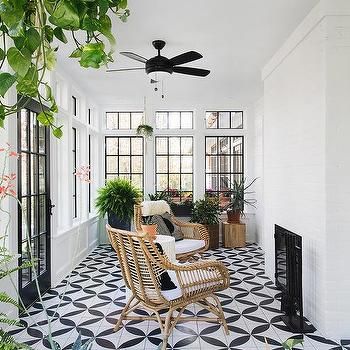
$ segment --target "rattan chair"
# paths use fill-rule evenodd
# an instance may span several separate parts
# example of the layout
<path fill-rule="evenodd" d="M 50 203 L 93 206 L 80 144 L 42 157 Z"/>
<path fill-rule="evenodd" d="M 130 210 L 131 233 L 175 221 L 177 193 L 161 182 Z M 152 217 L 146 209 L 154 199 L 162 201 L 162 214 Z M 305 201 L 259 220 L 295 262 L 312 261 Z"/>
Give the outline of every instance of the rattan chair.
<path fill-rule="evenodd" d="M 227 268 L 219 261 L 199 261 L 189 264 L 176 265 L 171 263 L 165 255 L 160 254 L 154 243 L 148 240 L 148 236 L 140 233 L 133 233 L 112 228 L 107 225 L 107 230 L 110 241 L 117 255 L 124 280 L 127 288 L 131 290 L 132 295 L 126 304 L 114 328 L 117 332 L 122 325 L 122 320 L 153 320 L 158 321 L 163 337 L 162 349 L 166 349 L 168 338 L 173 329 L 178 321 L 215 321 L 220 323 L 228 335 L 228 328 L 219 299 L 214 293 L 229 288 L 229 276 Z M 183 316 L 184 311 L 188 305 L 195 303 L 206 309 L 214 315 L 214 317 L 190 316 Z M 161 291 L 160 277 L 164 270 L 168 272 L 177 288 L 171 291 Z M 133 311 L 141 306 L 150 312 L 148 316 L 131 315 Z M 160 310 L 168 310 L 163 318 L 160 314 Z"/>
<path fill-rule="evenodd" d="M 188 239 L 195 240 L 200 240 L 204 242 L 204 243 L 200 248 L 176 254 L 176 259 L 182 261 L 187 260 L 197 254 L 200 254 L 208 250 L 209 246 L 209 234 L 207 228 L 203 225 L 197 223 L 193 223 L 182 221 L 178 219 L 171 213 L 173 223 L 180 227 L 182 232 L 184 236 L 184 240 Z M 142 222 L 142 204 L 134 205 L 134 227 L 137 232 L 142 232 L 141 224 Z"/>

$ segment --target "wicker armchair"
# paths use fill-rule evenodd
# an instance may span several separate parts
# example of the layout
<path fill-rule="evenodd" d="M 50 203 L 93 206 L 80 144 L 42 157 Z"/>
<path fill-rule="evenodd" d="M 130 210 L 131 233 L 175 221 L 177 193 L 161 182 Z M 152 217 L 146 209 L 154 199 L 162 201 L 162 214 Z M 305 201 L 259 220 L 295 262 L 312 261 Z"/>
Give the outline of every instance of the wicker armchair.
<path fill-rule="evenodd" d="M 227 268 L 219 261 L 199 261 L 195 263 L 183 265 L 171 264 L 165 255 L 161 255 L 153 242 L 148 240 L 148 236 L 140 233 L 135 233 L 114 229 L 107 225 L 107 230 L 110 241 L 117 254 L 124 280 L 127 287 L 131 290 L 132 296 L 127 302 L 115 326 L 115 331 L 119 330 L 123 320 L 154 320 L 158 321 L 163 337 L 162 350 L 166 349 L 168 338 L 173 329 L 178 321 L 215 321 L 220 323 L 228 335 L 228 328 L 219 299 L 214 293 L 229 288 L 229 276 Z M 196 303 L 210 312 L 216 317 L 188 316 L 183 316 L 184 311 L 190 303 Z M 160 276 L 166 270 L 178 288 L 170 291 L 162 291 L 160 285 Z M 149 316 L 130 315 L 132 311 L 141 306 L 150 312 Z M 159 312 L 166 308 L 167 312 L 163 318 Z"/>
<path fill-rule="evenodd" d="M 196 244 L 196 247 L 188 251 L 184 251 L 176 252 L 176 256 L 177 260 L 184 261 L 192 257 L 196 254 L 200 254 L 208 250 L 209 244 L 209 234 L 207 228 L 203 225 L 197 223 L 193 223 L 182 221 L 178 219 L 171 213 L 173 223 L 180 227 L 182 232 L 184 236 L 184 241 L 186 244 L 186 240 L 196 240 L 201 242 L 200 244 Z M 141 224 L 142 222 L 142 205 L 139 204 L 134 206 L 134 227 L 137 232 L 142 232 Z M 176 242 L 175 246 L 177 251 L 177 245 L 181 245 L 181 249 L 183 246 L 183 242 Z"/>

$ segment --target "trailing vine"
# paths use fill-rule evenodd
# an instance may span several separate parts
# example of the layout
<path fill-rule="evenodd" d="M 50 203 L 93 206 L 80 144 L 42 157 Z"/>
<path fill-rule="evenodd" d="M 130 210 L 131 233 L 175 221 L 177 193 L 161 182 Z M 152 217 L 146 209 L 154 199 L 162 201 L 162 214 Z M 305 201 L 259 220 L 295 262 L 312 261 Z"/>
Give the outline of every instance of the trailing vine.
<path fill-rule="evenodd" d="M 56 116 L 58 109 L 50 84 L 46 81 L 47 71 L 52 71 L 55 67 L 58 44 L 68 44 L 68 33 L 76 47 L 69 57 L 78 59 L 81 67 L 97 69 L 113 61 L 113 53 L 115 49 L 116 40 L 112 32 L 112 17 L 118 17 L 122 22 L 126 21 L 130 13 L 127 7 L 127 0 L 0 0 L 0 127 L 4 127 L 6 117 L 19 111 L 32 98 L 38 100 L 41 106 L 41 112 L 37 118 L 40 123 L 51 128 L 54 135 L 59 138 L 62 136 L 62 126 L 56 125 Z M 6 96 L 14 85 L 19 97 L 15 103 L 9 105 Z"/>

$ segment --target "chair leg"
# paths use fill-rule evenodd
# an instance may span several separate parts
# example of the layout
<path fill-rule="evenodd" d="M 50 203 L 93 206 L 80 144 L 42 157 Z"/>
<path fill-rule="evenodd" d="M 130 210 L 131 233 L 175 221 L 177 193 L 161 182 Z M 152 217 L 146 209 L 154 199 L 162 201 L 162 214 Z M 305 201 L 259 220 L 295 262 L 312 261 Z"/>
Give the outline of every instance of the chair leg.
<path fill-rule="evenodd" d="M 173 310 L 169 309 L 165 320 L 163 332 L 163 339 L 162 350 L 166 350 L 167 345 L 169 336 L 170 336 L 171 324 L 171 320 L 173 312 Z"/>
<path fill-rule="evenodd" d="M 219 310 L 220 317 L 220 322 L 224 328 L 225 331 L 227 335 L 229 335 L 229 331 L 225 317 L 223 311 L 219 298 L 214 294 L 212 296 L 216 303 Z"/>
<path fill-rule="evenodd" d="M 127 314 L 131 304 L 135 297 L 133 296 L 130 297 L 130 298 L 123 309 L 121 314 L 114 328 L 114 331 L 118 331 L 119 330 L 123 319 L 126 315 Z"/>

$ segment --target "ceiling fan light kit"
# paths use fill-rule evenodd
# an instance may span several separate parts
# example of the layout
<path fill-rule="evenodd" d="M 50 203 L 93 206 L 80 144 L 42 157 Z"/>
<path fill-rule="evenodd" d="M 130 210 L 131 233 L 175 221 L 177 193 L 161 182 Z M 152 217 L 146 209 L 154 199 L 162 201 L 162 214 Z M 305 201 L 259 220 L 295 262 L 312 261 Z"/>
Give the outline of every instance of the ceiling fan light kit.
<path fill-rule="evenodd" d="M 139 55 L 132 52 L 120 52 L 120 54 L 137 61 L 141 62 L 145 64 L 144 68 L 139 67 L 135 68 L 117 69 L 111 69 L 107 71 L 112 72 L 130 70 L 139 70 L 144 69 L 147 74 L 154 73 L 162 73 L 166 75 L 169 74 L 177 73 L 195 76 L 204 77 L 208 75 L 211 71 L 204 69 L 196 68 L 180 66 L 180 65 L 194 61 L 202 58 L 203 57 L 200 53 L 193 51 L 189 51 L 169 59 L 166 57 L 161 55 L 161 51 L 164 47 L 166 43 L 162 40 L 154 40 L 152 43 L 153 47 L 158 51 L 157 55 L 149 59 L 147 59 Z"/>

